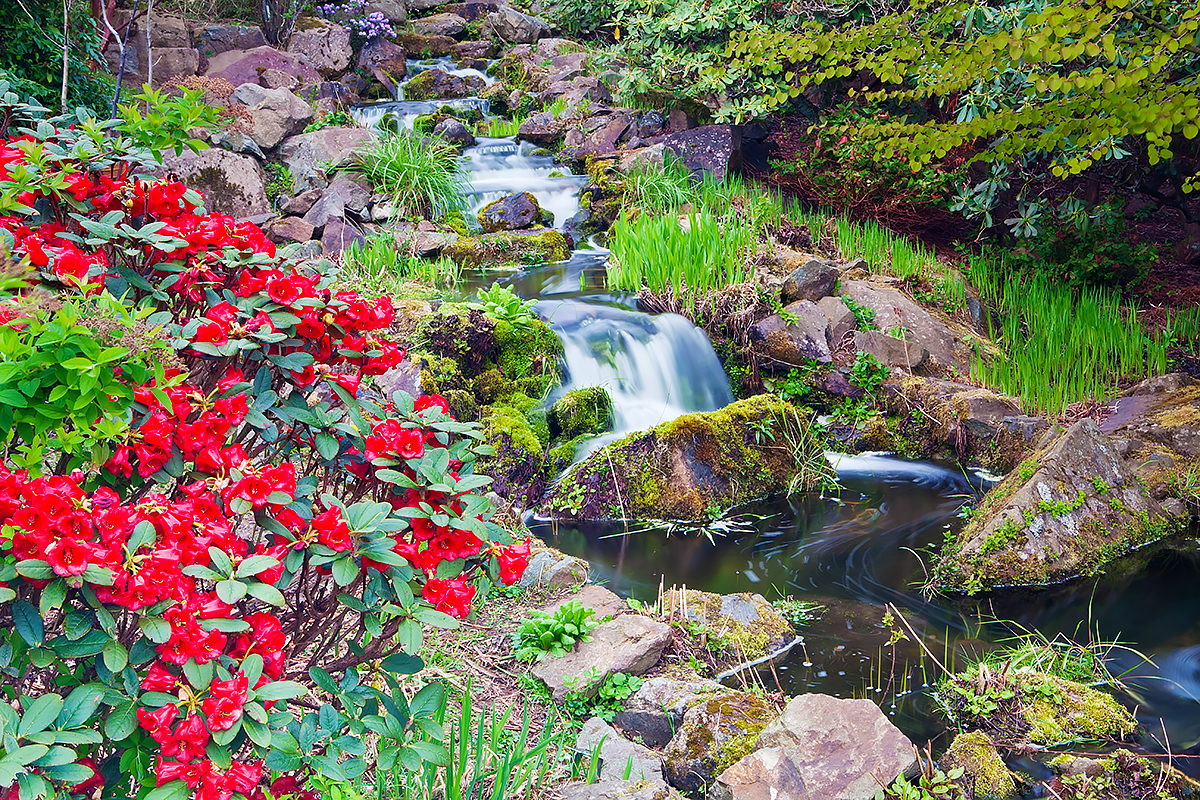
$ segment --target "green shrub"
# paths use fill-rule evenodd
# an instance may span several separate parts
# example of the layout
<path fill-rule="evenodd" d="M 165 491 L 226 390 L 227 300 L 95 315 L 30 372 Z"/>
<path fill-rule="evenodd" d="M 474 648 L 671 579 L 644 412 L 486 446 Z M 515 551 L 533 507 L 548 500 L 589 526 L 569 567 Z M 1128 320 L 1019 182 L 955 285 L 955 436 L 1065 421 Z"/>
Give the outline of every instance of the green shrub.
<path fill-rule="evenodd" d="M 1012 267 L 1026 273 L 1041 274 L 1054 281 L 1079 286 L 1102 286 L 1123 289 L 1137 282 L 1146 275 L 1157 254 L 1153 245 L 1135 243 L 1130 239 L 1124 219 L 1115 212 L 1104 214 L 1102 220 L 1081 228 L 1070 224 L 1056 223 L 1036 237 L 1026 240 L 1023 247 L 1006 252 L 1007 260 Z"/>
<path fill-rule="evenodd" d="M 133 146 L 147 151 L 158 161 L 164 153 L 181 154 L 185 148 L 195 152 L 207 147 L 206 143 L 191 136 L 190 131 L 194 128 L 210 128 L 218 125 L 218 112 L 203 102 L 203 90 L 183 89 L 178 97 L 171 97 L 156 89 L 147 86 L 129 102 L 119 107 L 120 123 L 115 127 L 131 140 Z"/>
<path fill-rule="evenodd" d="M 537 318 L 533 311 L 534 301 L 528 301 L 519 297 L 511 289 L 496 282 L 491 287 L 478 291 L 481 304 L 486 313 L 498 320 L 509 322 L 517 333 L 523 335 L 533 335 Z"/>
<path fill-rule="evenodd" d="M 367 175 L 376 190 L 390 196 L 393 205 L 407 213 L 436 218 L 449 211 L 465 207 L 464 193 L 468 184 L 459 169 L 459 156 L 455 147 L 445 142 L 427 140 L 409 131 L 399 131 L 384 137 L 369 147 L 356 152 L 345 169 Z"/>
<path fill-rule="evenodd" d="M 585 720 L 594 717 L 600 717 L 610 723 L 617 714 L 624 709 L 625 701 L 641 687 L 643 681 L 640 677 L 618 672 L 609 675 L 597 688 L 596 693 L 592 695 L 582 692 L 570 692 L 564 702 L 567 713 L 576 720 Z"/>
<path fill-rule="evenodd" d="M 877 357 L 870 353 L 864 352 L 858 352 L 850 371 L 850 382 L 862 388 L 869 394 L 875 394 L 890 373 L 887 367 L 881 363 Z"/>
<path fill-rule="evenodd" d="M 22 96 L 35 98 L 43 106 L 59 109 L 63 64 L 63 4 L 57 0 L 23 0 L 19 3 L 5 4 L 10 12 L 0 16 L 0 79 L 8 82 L 12 91 Z M 67 108 L 83 106 L 107 116 L 115 86 L 98 49 L 100 27 L 83 6 L 76 6 L 72 13 L 68 54 Z"/>
<path fill-rule="evenodd" d="M 598 624 L 593 609 L 583 607 L 579 601 L 573 600 L 557 608 L 552 614 L 541 610 L 532 610 L 530 618 L 524 621 L 513 635 L 514 655 L 520 661 L 538 661 L 548 656 L 562 656 L 574 648 L 578 642 L 591 640 L 588 632 Z"/>

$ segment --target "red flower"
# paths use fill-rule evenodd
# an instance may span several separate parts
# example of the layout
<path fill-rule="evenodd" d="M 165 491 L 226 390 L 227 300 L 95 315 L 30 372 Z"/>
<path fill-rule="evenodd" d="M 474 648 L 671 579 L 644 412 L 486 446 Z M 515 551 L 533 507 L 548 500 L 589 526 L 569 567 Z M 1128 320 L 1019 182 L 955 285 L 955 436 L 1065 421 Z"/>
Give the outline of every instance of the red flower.
<path fill-rule="evenodd" d="M 156 662 L 151 667 L 141 684 L 141 690 L 148 692 L 156 692 L 171 693 L 175 691 L 178 686 L 179 679 L 169 671 L 160 663 Z"/>
<path fill-rule="evenodd" d="M 161 745 L 171 737 L 171 725 L 178 715 L 178 707 L 174 704 L 167 704 L 153 712 L 143 708 L 137 709 L 137 716 L 140 726 L 147 731 L 154 740 Z"/>
<path fill-rule="evenodd" d="M 354 544 L 350 530 L 342 515 L 340 508 L 334 507 L 314 517 L 311 523 L 312 530 L 316 532 L 318 542 L 338 552 L 345 552 L 353 549 Z"/>
<path fill-rule="evenodd" d="M 496 547 L 493 552 L 498 562 L 500 569 L 500 580 L 505 585 L 511 585 L 520 579 L 528 566 L 531 550 L 530 541 L 525 541 L 505 547 Z"/>
<path fill-rule="evenodd" d="M 225 681 L 214 681 L 210 686 L 209 695 L 201 704 L 201 708 L 208 718 L 208 726 L 212 731 L 226 730 L 232 727 L 241 717 L 248 687 L 247 677 L 242 673 L 235 678 Z"/>
<path fill-rule="evenodd" d="M 432 578 L 427 581 L 421 593 L 425 600 L 433 604 L 438 610 L 457 618 L 464 618 L 470 614 L 471 604 L 477 588 L 468 584 L 466 580 L 461 578 L 447 580 Z"/>
<path fill-rule="evenodd" d="M 434 394 L 420 396 L 415 401 L 414 408 L 417 412 L 421 412 L 431 408 L 436 408 L 445 414 L 450 414 L 450 409 L 448 403 L 442 396 Z"/>
<path fill-rule="evenodd" d="M 200 716 L 193 713 L 188 716 L 176 729 L 172 737 L 162 745 L 162 754 L 182 762 L 190 762 L 204 755 L 209 739 L 209 732 Z"/>
<path fill-rule="evenodd" d="M 54 539 L 45 550 L 45 560 L 48 561 L 54 573 L 60 576 L 70 576 L 82 574 L 87 568 L 94 549 L 92 545 L 69 537 Z"/>

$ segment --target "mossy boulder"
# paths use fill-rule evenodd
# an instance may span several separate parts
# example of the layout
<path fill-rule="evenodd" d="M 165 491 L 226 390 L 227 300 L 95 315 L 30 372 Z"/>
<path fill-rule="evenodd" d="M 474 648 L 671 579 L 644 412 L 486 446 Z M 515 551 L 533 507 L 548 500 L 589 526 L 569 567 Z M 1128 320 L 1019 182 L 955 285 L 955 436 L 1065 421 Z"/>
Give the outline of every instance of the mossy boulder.
<path fill-rule="evenodd" d="M 982 665 L 947 679 L 938 689 L 938 695 L 944 707 L 961 727 L 972 730 L 983 730 L 1008 743 L 1026 742 L 1044 746 L 1053 746 L 1081 740 L 1121 740 L 1136 732 L 1137 723 L 1133 715 L 1110 695 L 1081 683 L 1028 668 L 992 668 Z"/>
<path fill-rule="evenodd" d="M 424 320 L 418 334 L 426 351 L 456 363 L 460 375 L 479 384 L 472 387 L 481 403 L 490 403 L 516 392 L 539 397 L 559 381 L 559 356 L 562 351 L 561 341 L 543 321 L 532 315 L 516 319 L 495 317 L 476 306 L 464 303 L 445 303 Z"/>
<path fill-rule="evenodd" d="M 544 465 L 544 445 L 526 414 L 518 408 L 508 405 L 493 405 L 482 412 L 483 442 L 494 449 L 494 455 L 480 457 L 476 466 L 476 472 L 493 477 L 490 489 L 509 501 L 525 504 L 536 501 L 542 494 L 545 482 Z"/>
<path fill-rule="evenodd" d="M 791 625 L 762 595 L 754 593 L 740 593 L 724 595 L 677 587 L 672 587 L 661 599 L 662 612 L 665 617 L 674 620 L 685 620 L 698 627 L 705 638 L 708 648 L 718 654 L 719 660 L 727 667 L 759 661 L 779 651 L 795 640 L 795 633 Z"/>
<path fill-rule="evenodd" d="M 563 261 L 570 257 L 571 247 L 562 232 L 548 228 L 533 228 L 519 231 L 505 231 L 461 238 L 447 246 L 443 253 L 460 265 L 472 267 L 486 266 L 497 267 L 512 267 Z"/>
<path fill-rule="evenodd" d="M 602 387 L 588 387 L 569 391 L 551 406 L 549 414 L 551 435 L 557 438 L 572 438 L 587 434 L 598 434 L 612 429 L 613 423 L 613 409 L 612 400 L 607 390 Z"/>
<path fill-rule="evenodd" d="M 1094 758 L 1063 754 L 1052 759 L 1047 763 L 1058 775 L 1047 784 L 1053 795 L 1068 800 L 1127 800 L 1131 798 L 1200 798 L 1200 784 L 1168 763 L 1138 755 L 1126 750 L 1118 750 L 1107 756 Z"/>
<path fill-rule="evenodd" d="M 407 100 L 452 99 L 475 96 L 485 85 L 483 79 L 476 76 L 460 76 L 450 74 L 438 69 L 429 69 L 421 72 L 403 84 L 404 95 Z"/>
<path fill-rule="evenodd" d="M 1048 432 L 1040 448 L 990 491 L 956 541 L 942 550 L 935 563 L 934 582 L 939 588 L 969 593 L 1006 586 L 1051 584 L 1093 574 L 1107 563 L 1143 545 L 1160 539 L 1177 529 L 1184 519 L 1161 504 L 1145 477 L 1155 472 L 1157 463 L 1166 469 L 1175 463 L 1167 454 L 1150 454 L 1146 459 L 1126 459 L 1127 446 L 1103 434 L 1093 420 L 1085 417 L 1060 434 Z"/>
<path fill-rule="evenodd" d="M 742 692 L 728 691 L 696 704 L 684 714 L 683 723 L 663 752 L 664 773 L 668 781 L 683 792 L 700 793 L 726 768 L 752 751 L 760 733 L 778 714 L 776 707 L 759 696 Z"/>
<path fill-rule="evenodd" d="M 731 507 L 793 488 L 808 488 L 825 465 L 822 444 L 809 432 L 809 415 L 771 395 L 760 395 L 735 402 L 720 411 L 685 415 L 600 449 L 571 469 L 555 487 L 544 502 L 544 511 L 553 517 L 575 519 L 607 519 L 622 516 L 628 519 L 706 520 Z"/>
<path fill-rule="evenodd" d="M 1016 781 L 989 737 L 982 730 L 957 734 L 947 752 L 940 758 L 940 765 L 946 772 L 959 767 L 973 785 L 975 796 L 997 800 L 1006 800 L 1016 795 Z"/>

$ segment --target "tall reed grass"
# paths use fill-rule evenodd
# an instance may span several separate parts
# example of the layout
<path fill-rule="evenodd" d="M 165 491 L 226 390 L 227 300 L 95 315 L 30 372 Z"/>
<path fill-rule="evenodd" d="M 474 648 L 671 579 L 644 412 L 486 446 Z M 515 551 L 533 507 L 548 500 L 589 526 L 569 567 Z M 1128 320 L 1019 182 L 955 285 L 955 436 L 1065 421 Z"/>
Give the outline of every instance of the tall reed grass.
<path fill-rule="evenodd" d="M 394 206 L 408 213 L 436 218 L 448 211 L 465 207 L 465 193 L 470 185 L 459 167 L 459 156 L 455 147 L 448 143 L 424 138 L 409 130 L 402 130 L 384 136 L 369 147 L 356 151 L 343 169 L 365 175 L 377 191 L 389 196 Z"/>
<path fill-rule="evenodd" d="M 346 252 L 342 269 L 339 274 L 339 282 L 367 295 L 404 295 L 405 291 L 402 285 L 407 282 L 417 282 L 433 289 L 449 289 L 460 281 L 460 268 L 450 259 L 426 260 L 412 254 L 406 242 L 398 241 L 392 234 L 378 233 L 369 236 L 364 243 L 354 242 Z"/>
<path fill-rule="evenodd" d="M 657 293 L 673 292 L 677 297 L 689 293 L 712 291 L 749 280 L 753 273 L 750 263 L 758 247 L 758 231 L 732 215 L 718 216 L 704 210 L 690 214 L 684 224 L 674 215 L 642 215 L 634 219 L 623 216 L 614 224 L 609 244 L 612 256 L 608 265 L 608 283 L 615 289 L 633 292 L 645 287 Z"/>
<path fill-rule="evenodd" d="M 999 325 L 991 334 L 1000 340 L 1003 355 L 977 352 L 971 374 L 988 385 L 1021 398 L 1027 408 L 1056 415 L 1073 403 L 1088 400 L 1104 401 L 1115 396 L 1121 384 L 1167 371 L 1166 338 L 1144 329 L 1134 308 L 1122 306 L 1117 292 L 1095 288 L 1075 290 L 1038 275 L 1023 274 L 1007 269 L 1002 259 L 992 255 L 971 257 L 968 273 L 972 283 L 999 315 Z M 1179 323 L 1182 329 L 1194 323 L 1188 318 Z"/>

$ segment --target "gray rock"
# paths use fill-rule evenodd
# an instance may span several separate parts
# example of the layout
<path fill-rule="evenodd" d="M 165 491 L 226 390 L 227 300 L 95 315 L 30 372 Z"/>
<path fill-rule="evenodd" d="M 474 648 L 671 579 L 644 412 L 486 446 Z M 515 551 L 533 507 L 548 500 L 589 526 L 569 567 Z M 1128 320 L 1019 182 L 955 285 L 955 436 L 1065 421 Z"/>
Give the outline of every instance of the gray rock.
<path fill-rule="evenodd" d="M 735 126 L 725 124 L 702 126 L 669 134 L 662 139 L 662 143 L 675 153 L 692 174 L 708 173 L 719 181 L 724 180 L 727 175 L 740 169 L 742 162 L 741 136 L 740 129 Z"/>
<path fill-rule="evenodd" d="M 626 702 L 623 710 L 616 714 L 614 723 L 617 727 L 651 747 L 663 747 L 673 738 L 683 722 L 684 713 L 703 698 L 726 690 L 718 682 L 706 679 L 686 681 L 663 677 L 647 678 L 635 693 Z"/>
<path fill-rule="evenodd" d="M 556 142 L 563 136 L 565 129 L 565 122 L 556 117 L 552 113 L 543 111 L 532 114 L 521 123 L 518 132 L 518 138 L 543 146 L 549 146 Z"/>
<path fill-rule="evenodd" d="M 509 6 L 503 6 L 500 10 L 485 16 L 485 30 L 505 43 L 533 43 L 550 34 L 550 27 L 540 19 L 524 14 Z"/>
<path fill-rule="evenodd" d="M 204 56 L 210 58 L 218 54 L 235 50 L 245 51 L 268 45 L 261 28 L 257 26 L 225 23 L 215 23 L 196 27 L 193 32 L 195 45 Z"/>
<path fill-rule="evenodd" d="M 817 303 L 817 307 L 824 313 L 829 321 L 829 339 L 832 349 L 836 351 L 846 336 L 856 330 L 857 321 L 854 315 L 840 297 L 822 297 Z"/>
<path fill-rule="evenodd" d="M 624 600 L 609 590 L 597 584 L 586 584 L 577 593 L 567 596 L 543 606 L 542 610 L 551 613 L 567 603 L 577 601 L 584 607 L 593 609 L 595 621 L 602 622 L 630 611 L 629 604 Z"/>
<path fill-rule="evenodd" d="M 717 594 L 676 587 L 672 587 L 660 601 L 664 615 L 688 620 L 703 627 L 714 640 L 729 642 L 735 652 L 730 654 L 735 663 L 758 661 L 781 650 L 794 642 L 795 633 L 791 625 L 761 594 L 753 593 Z"/>
<path fill-rule="evenodd" d="M 224 79 L 234 86 L 239 86 L 245 83 L 260 83 L 262 71 L 269 69 L 280 70 L 296 76 L 302 85 L 314 85 L 320 82 L 320 75 L 305 56 L 291 52 L 284 53 L 265 45 L 246 50 L 231 50 L 220 53 L 210 58 L 204 74 L 209 77 Z"/>
<path fill-rule="evenodd" d="M 198 50 L 188 47 L 156 47 L 151 50 L 153 66 L 153 83 L 157 86 L 173 82 L 181 78 L 194 75 L 199 71 L 200 57 Z"/>
<path fill-rule="evenodd" d="M 304 220 L 318 230 L 324 228 L 327 223 L 335 219 L 343 219 L 347 211 L 362 214 L 371 196 L 368 190 L 344 173 L 339 172 L 304 216 Z"/>
<path fill-rule="evenodd" d="M 210 142 L 216 146 L 236 153 L 240 153 L 252 156 L 260 161 L 264 161 L 266 157 L 262 149 L 246 131 L 231 129 L 213 131 L 210 135 Z"/>
<path fill-rule="evenodd" d="M 756 353 L 767 361 L 767 367 L 786 369 L 813 361 L 820 363 L 831 363 L 833 359 L 829 334 L 830 318 L 811 300 L 802 300 L 788 305 L 784 310 L 786 315 L 774 314 L 756 323 L 749 331 L 750 340 Z"/>
<path fill-rule="evenodd" d="M 881 787 L 913 767 L 916 761 L 912 744 L 887 718 L 875 704 L 868 700 L 844 700 L 818 694 L 805 694 L 790 700 L 780 718 L 762 730 L 754 751 L 725 770 L 708 792 L 708 800 L 871 800 Z"/>
<path fill-rule="evenodd" d="M 368 13 L 379 12 L 395 26 L 404 24 L 407 20 L 407 9 L 403 0 L 372 0 L 366 9 Z M 377 40 L 383 37 L 376 37 Z"/>
<path fill-rule="evenodd" d="M 271 89 L 284 89 L 294 92 L 299 88 L 300 84 L 299 79 L 295 76 L 277 69 L 268 69 L 263 70 L 260 74 L 260 82 L 262 86 Z"/>
<path fill-rule="evenodd" d="M 314 226 L 297 217 L 283 217 L 269 223 L 265 230 L 267 237 L 272 241 L 278 244 L 285 244 L 291 242 L 304 242 L 313 238 Z"/>
<path fill-rule="evenodd" d="M 478 214 L 478 220 L 483 229 L 487 233 L 525 229 L 530 227 L 540 219 L 541 209 L 534 195 L 528 192 L 520 192 L 505 196 L 485 206 Z"/>
<path fill-rule="evenodd" d="M 841 293 L 859 304 L 875 310 L 875 323 L 882 332 L 900 328 L 906 330 L 906 340 L 928 351 L 934 362 L 931 366 L 967 374 L 970 369 L 970 354 L 963 341 L 969 332 L 963 326 L 954 326 L 920 306 L 898 289 L 858 280 L 842 280 Z"/>
<path fill-rule="evenodd" d="M 827 261 L 812 258 L 802 260 L 785 280 L 782 289 L 782 294 L 785 304 L 801 300 L 819 301 L 829 295 L 837 280 L 839 272 L 836 266 Z"/>
<path fill-rule="evenodd" d="M 321 190 L 317 189 L 310 189 L 290 198 L 281 205 L 280 210 L 287 214 L 302 216 L 309 210 L 321 195 Z"/>
<path fill-rule="evenodd" d="M 414 20 L 409 25 L 410 30 L 419 35 L 430 36 L 447 36 L 454 37 L 463 33 L 466 27 L 466 20 L 454 13 L 442 13 Z"/>
<path fill-rule="evenodd" d="M 591 132 L 578 148 L 577 157 L 599 157 L 608 155 L 616 151 L 619 143 L 625 137 L 632 127 L 633 121 L 630 115 L 619 114 L 611 117 L 600 127 Z"/>
<path fill-rule="evenodd" d="M 758 695 L 726 690 L 691 707 L 684 715 L 683 723 L 662 754 L 665 778 L 675 787 L 690 794 L 699 794 L 713 781 L 721 765 L 730 763 L 731 757 L 750 752 L 760 732 L 776 715 L 776 708 Z"/>
<path fill-rule="evenodd" d="M 331 77 L 344 72 L 349 66 L 353 54 L 350 33 L 341 26 L 330 21 L 306 16 L 297 23 L 287 44 L 287 52 L 303 55 L 322 76 Z"/>
<path fill-rule="evenodd" d="M 186 21 L 180 18 L 153 14 L 153 22 L 150 26 L 150 39 L 153 48 L 188 48 L 192 46 L 191 36 Z"/>
<path fill-rule="evenodd" d="M 412 100 L 439 99 L 452 99 L 474 96 L 486 86 L 483 79 L 476 76 L 460 76 L 451 74 L 439 69 L 428 69 L 417 74 L 404 84 L 405 97 Z"/>
<path fill-rule="evenodd" d="M 884 366 L 904 369 L 911 372 L 924 366 L 929 357 L 929 351 L 912 339 L 902 339 L 876 331 L 856 331 L 854 335 L 854 345 L 856 350 L 874 355 Z"/>
<path fill-rule="evenodd" d="M 265 151 L 275 148 L 287 137 L 301 132 L 313 117 L 312 106 L 285 88 L 268 89 L 257 84 L 247 84 L 237 87 L 231 99 L 247 106 L 248 121 L 246 131 Z"/>
<path fill-rule="evenodd" d="M 623 173 L 627 173 L 635 169 L 642 169 L 650 167 L 662 167 L 667 160 L 667 147 L 661 143 L 635 149 L 627 149 L 620 154 L 617 163 L 617 170 Z"/>
<path fill-rule="evenodd" d="M 662 761 L 658 755 L 644 746 L 627 740 L 615 729 L 599 717 L 593 717 L 584 723 L 577 737 L 575 749 L 588 763 L 597 754 L 600 762 L 598 775 L 601 780 L 663 781 Z"/>
<path fill-rule="evenodd" d="M 540 586 L 555 588 L 575 588 L 587 582 L 590 568 L 588 562 L 546 546 L 534 538 L 533 543 L 534 549 L 527 567 L 520 581 L 521 587 Z"/>
<path fill-rule="evenodd" d="M 569 784 L 558 788 L 557 797 L 561 800 L 683 800 L 683 796 L 663 781 L 640 781 L 606 780 L 591 784 Z"/>
<path fill-rule="evenodd" d="M 270 205 L 265 190 L 266 175 L 255 158 L 217 148 L 209 148 L 196 153 L 187 151 L 177 156 L 168 156 L 163 163 L 163 169 L 175 174 L 189 187 L 197 190 L 204 197 L 206 209 L 210 212 L 225 213 L 240 219 L 270 212 Z"/>
<path fill-rule="evenodd" d="M 321 165 L 328 164 L 337 165 L 345 161 L 355 150 L 366 147 L 377 140 L 377 135 L 369 129 L 353 127 L 329 127 L 306 133 L 302 133 L 285 139 L 279 147 L 278 156 L 289 169 L 295 180 L 294 191 L 299 192 L 312 188 L 323 188 L 326 184 Z"/>
<path fill-rule="evenodd" d="M 407 75 L 407 61 L 405 51 L 398 45 L 380 36 L 373 39 L 362 47 L 359 53 L 356 64 L 359 69 L 370 73 L 394 95 L 398 83 Z"/>
<path fill-rule="evenodd" d="M 613 98 L 607 87 L 596 78 L 588 76 L 578 76 L 568 80 L 561 80 L 549 85 L 538 94 L 538 102 L 544 106 L 561 99 L 565 106 L 564 116 L 580 114 L 579 109 L 585 101 L 592 106 L 611 103 Z"/>
<path fill-rule="evenodd" d="M 460 147 L 466 147 L 473 146 L 476 142 L 475 137 L 462 121 L 452 117 L 441 121 L 434 126 L 432 133 L 453 144 Z"/>
<path fill-rule="evenodd" d="M 576 691 L 591 695 L 609 675 L 618 672 L 642 675 L 656 664 L 671 639 L 671 628 L 664 623 L 636 614 L 624 614 L 593 628 L 591 642 L 580 642 L 575 650 L 560 658 L 547 658 L 533 667 L 531 673 L 549 687 L 556 702 L 562 702 L 569 692 Z"/>
<path fill-rule="evenodd" d="M 406 0 L 406 5 L 409 12 L 413 12 L 426 11 L 444 6 L 452 0 Z"/>
<path fill-rule="evenodd" d="M 320 240 L 325 253 L 331 255 L 339 255 L 355 243 L 361 245 L 366 242 L 363 234 L 354 226 L 340 219 L 331 219 L 326 224 Z"/>
<path fill-rule="evenodd" d="M 439 231 L 417 231 L 412 235 L 411 246 L 415 254 L 428 258 L 436 257 L 441 254 L 444 249 L 458 241 L 458 234 Z"/>

